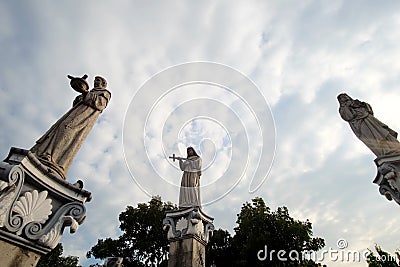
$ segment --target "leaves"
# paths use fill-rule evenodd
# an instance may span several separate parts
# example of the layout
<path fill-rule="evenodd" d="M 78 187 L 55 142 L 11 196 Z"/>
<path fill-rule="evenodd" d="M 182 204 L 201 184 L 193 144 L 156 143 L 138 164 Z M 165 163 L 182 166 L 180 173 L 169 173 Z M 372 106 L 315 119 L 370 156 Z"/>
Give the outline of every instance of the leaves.
<path fill-rule="evenodd" d="M 122 235 L 116 239 L 107 238 L 106 240 L 99 239 L 97 244 L 86 254 L 88 258 L 92 257 L 102 259 L 109 257 L 124 257 L 124 266 L 159 266 L 166 262 L 169 245 L 165 233 L 162 228 L 162 221 L 165 216 L 165 212 L 171 210 L 178 208 L 171 203 L 162 203 L 160 196 L 155 196 L 147 203 L 139 203 L 136 208 L 129 206 L 119 215 L 120 227 Z"/>
<path fill-rule="evenodd" d="M 278 251 L 282 249 L 286 251 L 295 250 L 300 253 L 305 250 L 316 251 L 324 247 L 324 239 L 312 236 L 312 224 L 308 220 L 304 222 L 291 218 L 287 207 L 280 207 L 275 211 L 271 211 L 262 198 L 254 198 L 251 203 L 244 203 L 237 217 L 237 225 L 234 229 L 236 235 L 232 236 L 229 232 L 223 229 L 215 230 L 206 248 L 206 266 L 213 264 L 217 266 L 318 266 L 312 261 L 289 261 L 284 264 L 275 258 L 270 261 L 259 261 L 256 254 L 267 245 L 268 249 Z M 124 257 L 124 266 L 166 266 L 169 246 L 165 233 L 162 229 L 162 221 L 165 216 L 165 212 L 177 208 L 171 203 L 163 203 L 160 197 L 154 197 L 147 203 L 140 203 L 135 207 L 129 206 L 119 215 L 120 227 L 122 235 L 116 239 L 100 239 L 96 245 L 87 253 L 87 257 L 93 257 L 103 259 L 107 257 Z"/>
<path fill-rule="evenodd" d="M 52 251 L 45 255 L 41 256 L 40 260 L 36 266 L 39 267 L 59 266 L 60 267 L 80 267 L 80 265 L 78 265 L 79 259 L 77 256 L 70 256 L 64 257 L 62 256 L 63 252 L 63 247 L 61 243 L 59 243 Z"/>
<path fill-rule="evenodd" d="M 275 250 L 275 253 L 282 249 L 288 253 L 295 249 L 300 255 L 302 251 L 317 251 L 325 245 L 323 238 L 312 237 L 312 224 L 308 220 L 304 222 L 291 218 L 287 207 L 279 207 L 276 211 L 272 212 L 266 205 L 262 198 L 256 197 L 251 203 L 247 202 L 243 204 L 240 212 L 237 216 L 237 226 L 234 228 L 235 234 L 232 238 L 227 231 L 217 230 L 211 239 L 209 244 L 208 253 L 206 259 L 209 267 L 213 262 L 218 266 L 224 265 L 225 266 L 317 266 L 315 262 L 300 259 L 292 261 L 289 260 L 283 263 L 277 259 L 277 252 L 273 258 L 268 258 L 264 261 L 260 261 L 257 257 L 257 253 L 267 247 L 269 251 Z"/>
<path fill-rule="evenodd" d="M 400 259 L 400 255 L 399 251 L 395 251 L 395 255 L 391 255 L 387 252 L 383 250 L 382 250 L 380 246 L 376 244 L 375 249 L 378 255 L 375 255 L 374 252 L 369 249 L 368 248 L 369 253 L 367 256 L 367 262 L 369 267 L 395 267 L 399 266 L 396 261 L 396 259 L 399 263 Z"/>

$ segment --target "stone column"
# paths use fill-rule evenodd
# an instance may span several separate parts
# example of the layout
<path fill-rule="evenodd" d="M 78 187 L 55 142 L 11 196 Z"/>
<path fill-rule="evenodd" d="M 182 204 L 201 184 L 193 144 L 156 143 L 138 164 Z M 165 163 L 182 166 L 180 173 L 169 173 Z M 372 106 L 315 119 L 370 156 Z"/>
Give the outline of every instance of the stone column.
<path fill-rule="evenodd" d="M 181 209 L 167 213 L 163 223 L 164 230 L 168 231 L 167 237 L 170 243 L 168 267 L 193 267 L 191 266 L 201 267 L 205 267 L 205 248 L 209 240 L 210 234 L 214 230 L 213 219 L 205 214 L 199 207 L 190 207 L 192 208 Z"/>
<path fill-rule="evenodd" d="M 91 200 L 91 193 L 82 189 L 82 183 L 71 184 L 60 178 L 53 173 L 36 158 L 30 151 L 16 148 L 11 148 L 9 155 L 0 165 L 0 267 L 13 267 L 36 266 L 41 256 L 51 251 L 60 241 L 65 227 L 70 227 L 70 232 L 74 233 L 83 222 L 86 215 L 85 203 Z"/>

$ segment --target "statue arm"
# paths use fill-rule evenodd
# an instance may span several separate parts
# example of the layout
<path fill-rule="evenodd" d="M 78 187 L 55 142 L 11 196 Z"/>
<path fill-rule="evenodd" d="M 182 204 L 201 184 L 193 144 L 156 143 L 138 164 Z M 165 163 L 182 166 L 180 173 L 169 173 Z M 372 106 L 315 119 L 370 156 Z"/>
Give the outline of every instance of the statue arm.
<path fill-rule="evenodd" d="M 200 171 L 202 166 L 202 159 L 199 157 L 198 159 L 194 161 L 194 166 L 193 166 L 195 169 Z"/>
<path fill-rule="evenodd" d="M 355 116 L 352 110 L 349 106 L 340 106 L 339 110 L 340 116 L 341 116 L 343 120 L 347 121 L 351 121 Z"/>
<path fill-rule="evenodd" d="M 77 105 L 78 103 L 82 102 L 84 97 L 82 93 L 81 95 L 79 95 L 74 99 L 73 103 L 73 107 Z"/>
<path fill-rule="evenodd" d="M 179 165 L 181 170 L 184 171 L 187 164 L 187 161 L 185 161 L 181 158 L 179 158 Z"/>
<path fill-rule="evenodd" d="M 106 107 L 111 97 L 111 94 L 107 91 L 105 90 L 101 92 L 89 92 L 84 98 L 84 102 L 88 105 L 100 111 L 104 110 Z"/>
<path fill-rule="evenodd" d="M 201 158 L 199 156 L 198 158 L 193 160 L 189 160 L 190 164 L 190 168 L 192 171 L 197 170 L 195 171 L 199 171 L 201 170 L 202 162 Z"/>
<path fill-rule="evenodd" d="M 196 168 L 198 172 L 199 178 L 202 174 L 201 170 L 202 166 L 202 159 L 199 157 L 196 161 Z"/>

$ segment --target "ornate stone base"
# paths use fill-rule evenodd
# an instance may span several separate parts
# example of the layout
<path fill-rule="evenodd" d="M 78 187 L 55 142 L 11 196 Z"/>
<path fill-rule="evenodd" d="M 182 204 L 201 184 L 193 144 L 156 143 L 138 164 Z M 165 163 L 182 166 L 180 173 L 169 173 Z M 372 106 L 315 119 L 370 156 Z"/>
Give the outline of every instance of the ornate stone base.
<path fill-rule="evenodd" d="M 16 248 L 8 251 L 22 250 L 25 255 L 31 254 L 33 258 L 47 253 L 59 243 L 65 227 L 69 226 L 71 234 L 76 231 L 79 224 L 83 223 L 86 214 L 85 203 L 91 200 L 91 193 L 81 189 L 79 185 L 73 185 L 59 178 L 48 171 L 47 167 L 41 164 L 30 151 L 16 148 L 11 148 L 9 155 L 0 165 L 0 238 L 2 245 L 7 244 Z M 14 256 L 6 256 L 0 248 L 0 266 L 15 266 L 1 263 Z"/>
<path fill-rule="evenodd" d="M 400 154 L 392 155 L 379 157 L 375 159 L 375 163 L 377 167 L 377 173 L 376 177 L 373 182 L 379 185 L 379 192 L 386 197 L 389 201 L 393 200 L 400 205 Z"/>
<path fill-rule="evenodd" d="M 164 230 L 168 230 L 167 237 L 170 243 L 168 267 L 187 267 L 192 266 L 205 267 L 205 247 L 209 240 L 210 234 L 214 229 L 213 218 L 208 216 L 198 207 L 193 207 L 191 208 L 182 209 L 175 211 L 166 213 L 166 217 L 163 221 Z"/>

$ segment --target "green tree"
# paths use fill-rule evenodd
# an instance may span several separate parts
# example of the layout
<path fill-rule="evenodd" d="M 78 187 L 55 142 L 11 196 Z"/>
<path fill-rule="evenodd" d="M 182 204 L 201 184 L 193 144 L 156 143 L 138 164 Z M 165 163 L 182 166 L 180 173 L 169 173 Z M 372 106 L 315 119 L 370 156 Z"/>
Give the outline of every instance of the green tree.
<path fill-rule="evenodd" d="M 232 256 L 233 258 L 232 243 L 232 238 L 230 234 L 227 230 L 219 229 L 214 231 L 210 240 L 206 247 L 206 265 L 209 266 L 213 264 L 217 266 L 233 266 Z"/>
<path fill-rule="evenodd" d="M 367 256 L 367 262 L 369 267 L 395 267 L 399 266 L 397 262 L 399 262 L 400 264 L 400 255 L 399 251 L 395 251 L 395 255 L 392 255 L 387 252 L 383 250 L 382 250 L 380 246 L 376 244 L 375 249 L 378 255 L 375 255 L 373 251 L 369 249 L 368 248 L 369 253 Z"/>
<path fill-rule="evenodd" d="M 63 252 L 63 247 L 61 243 L 59 243 L 52 251 L 45 255 L 41 256 L 40 260 L 36 266 L 39 267 L 59 266 L 60 267 L 80 267 L 80 265 L 78 265 L 79 259 L 79 257 L 75 256 L 68 256 L 66 257 L 62 256 Z"/>
<path fill-rule="evenodd" d="M 296 220 L 289 216 L 288 208 L 284 207 L 279 207 L 276 212 L 271 212 L 269 207 L 266 206 L 262 198 L 257 197 L 252 200 L 252 203 L 246 202 L 243 205 L 237 219 L 237 227 L 234 228 L 235 234 L 231 239 L 230 234 L 219 230 L 210 240 L 210 244 L 216 248 L 216 252 L 209 251 L 209 255 L 206 256 L 208 266 L 215 262 L 217 266 L 319 266 L 311 260 L 303 259 L 302 252 L 311 251 L 316 252 L 326 244 L 322 238 L 312 237 L 312 224 L 308 220 L 304 222 Z M 278 259 L 278 251 L 283 250 L 286 253 L 279 256 L 288 260 L 284 261 Z M 297 252 L 291 254 L 292 258 L 288 256 L 291 251 Z"/>
<path fill-rule="evenodd" d="M 166 212 L 177 208 L 171 202 L 163 203 L 158 196 L 153 198 L 147 203 L 139 203 L 137 207 L 128 206 L 125 211 L 119 215 L 120 227 L 123 234 L 116 239 L 107 238 L 105 239 L 99 239 L 97 244 L 86 254 L 88 258 L 93 257 L 99 259 L 104 259 L 107 257 L 120 257 L 124 258 L 123 265 L 127 267 L 130 266 L 134 267 L 139 266 L 161 266 L 166 265 L 166 261 L 168 254 L 169 245 L 165 233 L 162 228 L 162 221 Z"/>
<path fill-rule="evenodd" d="M 317 251 L 324 246 L 324 239 L 312 236 L 312 225 L 308 220 L 304 222 L 290 218 L 287 207 L 282 207 L 273 212 L 265 204 L 262 198 L 254 198 L 251 203 L 244 203 L 237 217 L 237 225 L 234 229 L 234 236 L 224 229 L 215 230 L 206 248 L 206 266 L 232 266 L 236 267 L 243 266 L 318 266 L 315 262 L 302 259 L 301 253 L 305 251 Z M 166 266 L 169 246 L 168 241 L 161 225 L 166 212 L 177 208 L 170 203 L 162 203 L 161 197 L 154 197 L 147 203 L 141 203 L 135 208 L 128 206 L 125 211 L 120 214 L 119 218 L 122 235 L 116 239 L 107 238 L 98 240 L 97 244 L 86 254 L 88 258 L 92 257 L 102 259 L 109 257 L 124 257 L 123 266 Z M 271 258 L 267 257 L 266 260 L 259 260 L 257 256 L 259 251 L 268 249 L 267 253 L 275 251 Z M 283 256 L 289 259 L 285 263 L 277 258 L 278 250 L 284 250 L 287 254 Z M 288 253 L 293 250 L 299 253 L 299 259 L 290 260 Z"/>

